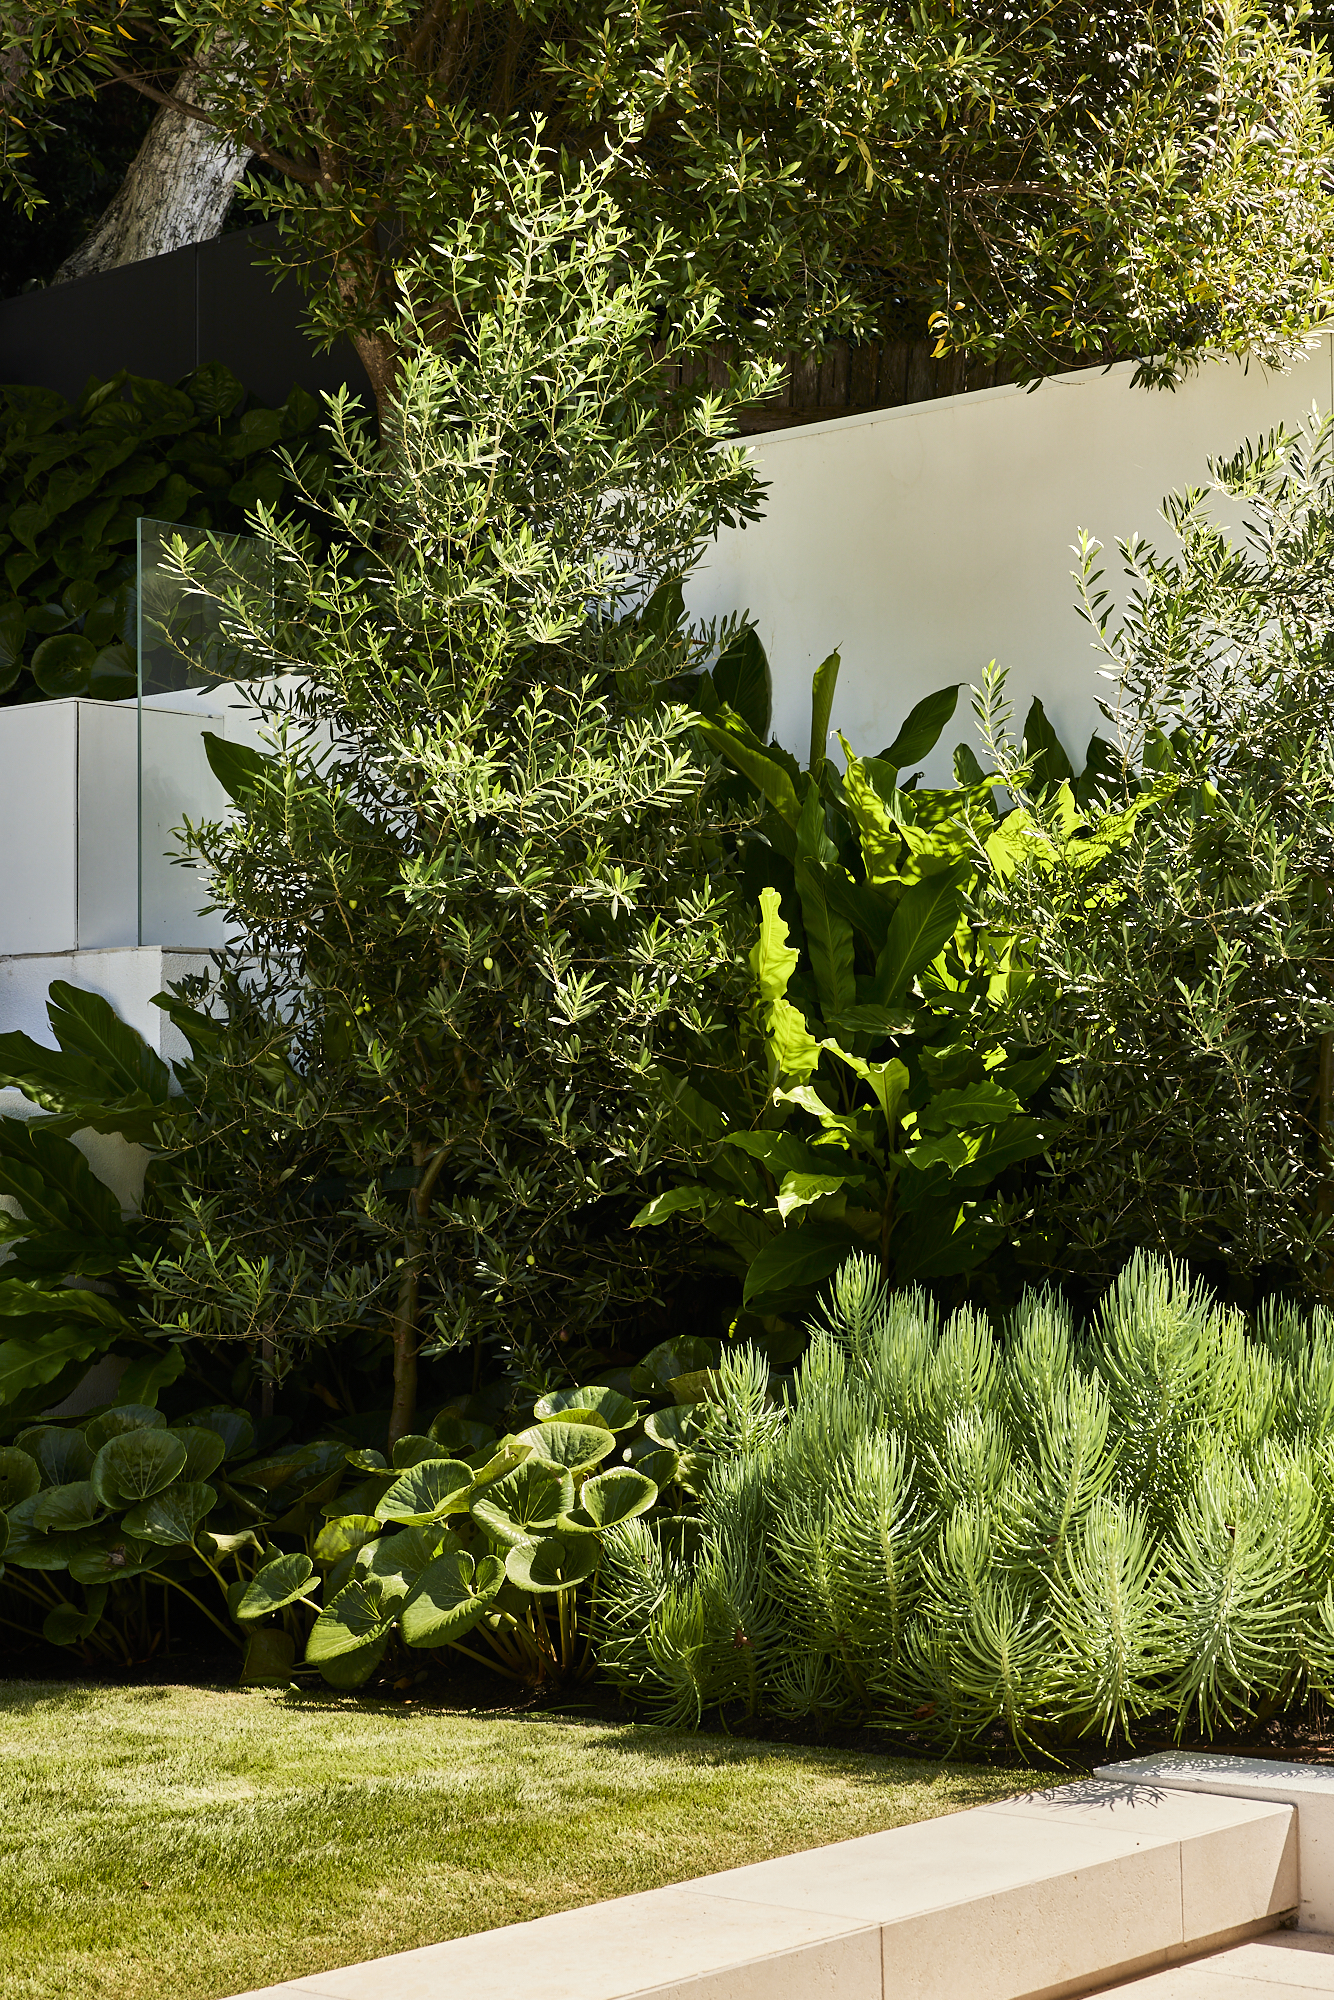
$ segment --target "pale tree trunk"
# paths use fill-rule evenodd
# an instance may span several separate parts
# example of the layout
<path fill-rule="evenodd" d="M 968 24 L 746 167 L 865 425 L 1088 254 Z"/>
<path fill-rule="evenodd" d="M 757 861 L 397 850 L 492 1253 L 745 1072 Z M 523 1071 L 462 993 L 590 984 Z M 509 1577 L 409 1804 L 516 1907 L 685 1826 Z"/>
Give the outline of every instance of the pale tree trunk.
<path fill-rule="evenodd" d="M 250 152 L 217 132 L 210 124 L 163 106 L 158 111 L 122 185 L 92 231 L 58 269 L 52 282 L 56 284 L 146 259 L 217 237 Z M 174 93 L 187 102 L 202 104 L 208 79 L 189 70 L 181 75 Z"/>

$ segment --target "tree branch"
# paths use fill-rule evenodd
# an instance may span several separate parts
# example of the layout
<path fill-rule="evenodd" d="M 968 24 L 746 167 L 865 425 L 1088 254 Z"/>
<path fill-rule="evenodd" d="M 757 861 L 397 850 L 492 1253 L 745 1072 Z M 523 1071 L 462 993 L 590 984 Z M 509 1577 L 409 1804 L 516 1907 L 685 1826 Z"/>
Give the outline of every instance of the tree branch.
<path fill-rule="evenodd" d="M 112 76 L 162 106 L 221 130 L 219 120 L 204 109 L 159 88 L 125 70 L 110 58 L 104 58 L 108 70 Z M 318 173 L 269 148 L 258 135 L 248 130 L 244 130 L 235 135 L 237 143 L 244 145 L 257 157 L 280 172 L 308 186 L 316 185 L 320 179 Z"/>

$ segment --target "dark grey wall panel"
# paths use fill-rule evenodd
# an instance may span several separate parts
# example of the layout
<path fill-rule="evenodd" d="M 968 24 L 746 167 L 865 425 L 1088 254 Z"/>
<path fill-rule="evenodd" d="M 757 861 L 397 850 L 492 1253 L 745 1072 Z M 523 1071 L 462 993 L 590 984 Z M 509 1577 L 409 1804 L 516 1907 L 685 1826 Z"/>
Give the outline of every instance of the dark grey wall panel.
<path fill-rule="evenodd" d="M 294 279 L 277 285 L 255 262 L 256 252 L 273 232 L 263 228 L 232 233 L 211 242 L 0 302 L 0 382 L 49 387 L 75 399 L 91 374 L 104 380 L 124 368 L 135 374 L 173 381 L 204 361 L 222 361 L 244 382 L 256 400 L 273 405 L 297 383 L 315 393 L 347 383 L 370 407 L 369 384 L 352 347 L 343 342 L 330 353 L 316 354 L 300 330 L 302 297 Z"/>

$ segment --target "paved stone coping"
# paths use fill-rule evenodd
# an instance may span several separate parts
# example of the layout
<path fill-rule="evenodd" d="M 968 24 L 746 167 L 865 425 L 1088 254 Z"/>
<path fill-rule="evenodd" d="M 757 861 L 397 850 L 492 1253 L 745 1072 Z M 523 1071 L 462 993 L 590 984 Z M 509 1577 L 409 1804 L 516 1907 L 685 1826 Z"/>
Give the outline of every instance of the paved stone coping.
<path fill-rule="evenodd" d="M 517 1994 L 524 2000 L 1058 2000 L 1268 1931 L 1292 1917 L 1299 1900 L 1296 1812 L 1291 1804 L 1147 1782 L 1139 1777 L 1088 1779 L 830 1846 L 272 1986 L 235 2000 L 474 2000 L 474 1996 Z"/>
<path fill-rule="evenodd" d="M 1102 1989 L 1103 1994 L 1119 1994 L 1126 2000 L 1301 2000 L 1334 1995 L 1334 1937 L 1300 1930 L 1275 1932 L 1193 1962 Z"/>

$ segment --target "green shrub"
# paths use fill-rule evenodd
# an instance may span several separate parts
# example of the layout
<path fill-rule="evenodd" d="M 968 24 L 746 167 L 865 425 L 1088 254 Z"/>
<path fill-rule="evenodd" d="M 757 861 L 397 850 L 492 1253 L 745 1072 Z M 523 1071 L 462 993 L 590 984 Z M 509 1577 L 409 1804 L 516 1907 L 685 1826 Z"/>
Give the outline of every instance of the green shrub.
<path fill-rule="evenodd" d="M 966 1308 L 944 1323 L 919 1290 L 888 1295 L 870 1258 L 846 1262 L 788 1393 L 774 1397 L 766 1360 L 748 1345 L 725 1356 L 689 1421 L 700 1503 L 686 1520 L 640 1520 L 610 1534 L 600 1619 L 600 1662 L 617 1686 L 660 1718 L 695 1723 L 708 1711 L 870 1722 L 929 1735 L 949 1751 L 1002 1725 L 1021 1745 L 1049 1747 L 1132 1729 L 1147 1715 L 1208 1735 L 1275 1714 L 1306 1691 L 1334 1691 L 1334 1318 L 1272 1307 L 1252 1330 L 1169 1263 L 1132 1259 L 1083 1334 L 1054 1294 L 1028 1294 L 998 1342 L 984 1318 Z"/>
<path fill-rule="evenodd" d="M 256 503 L 280 504 L 288 491 L 271 454 L 275 445 L 297 446 L 311 437 L 322 410 L 314 398 L 297 388 L 279 409 L 246 408 L 246 391 L 225 367 L 208 363 L 172 385 L 122 373 L 105 383 L 91 382 L 76 406 L 50 389 L 10 386 L 0 389 L 0 555 L 8 595 L 0 595 L 0 697 L 19 700 L 89 695 L 114 699 L 134 694 L 136 685 L 135 543 L 139 516 L 236 532 Z"/>

